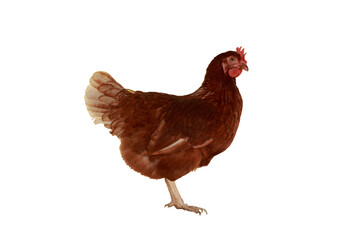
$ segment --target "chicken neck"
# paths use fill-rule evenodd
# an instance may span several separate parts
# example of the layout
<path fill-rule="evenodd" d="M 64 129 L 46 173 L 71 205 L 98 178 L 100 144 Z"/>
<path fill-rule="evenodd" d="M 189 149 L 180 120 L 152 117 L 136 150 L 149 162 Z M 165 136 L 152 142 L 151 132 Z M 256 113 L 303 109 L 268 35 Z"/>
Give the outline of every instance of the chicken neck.
<path fill-rule="evenodd" d="M 227 104 L 231 102 L 237 102 L 241 101 L 241 97 L 238 89 L 236 85 L 236 79 L 224 75 L 217 72 L 208 72 L 206 75 L 204 80 L 201 86 L 195 92 L 190 95 L 192 95 L 211 102 Z"/>

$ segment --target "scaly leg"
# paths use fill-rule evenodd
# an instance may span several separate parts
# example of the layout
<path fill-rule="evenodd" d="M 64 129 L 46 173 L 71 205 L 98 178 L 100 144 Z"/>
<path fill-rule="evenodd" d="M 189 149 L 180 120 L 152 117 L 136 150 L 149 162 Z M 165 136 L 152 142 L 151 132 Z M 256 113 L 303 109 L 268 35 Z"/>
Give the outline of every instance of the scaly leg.
<path fill-rule="evenodd" d="M 194 206 L 190 206 L 184 203 L 183 199 L 182 199 L 180 194 L 175 184 L 175 181 L 171 181 L 165 178 L 165 181 L 169 191 L 171 198 L 171 202 L 165 205 L 165 207 L 171 207 L 173 206 L 178 209 L 182 209 L 188 211 L 194 212 L 199 214 L 200 216 L 204 211 L 207 215 L 207 211 L 205 209 Z"/>

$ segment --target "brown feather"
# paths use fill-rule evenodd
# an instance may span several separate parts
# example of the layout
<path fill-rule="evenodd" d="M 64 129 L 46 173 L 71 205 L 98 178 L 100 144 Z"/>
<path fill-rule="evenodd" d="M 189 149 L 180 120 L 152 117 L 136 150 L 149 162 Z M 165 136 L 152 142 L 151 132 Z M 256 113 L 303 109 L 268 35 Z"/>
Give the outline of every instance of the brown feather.
<path fill-rule="evenodd" d="M 238 127 L 242 109 L 242 98 L 236 86 L 235 79 L 224 74 L 221 63 L 224 58 L 238 54 L 235 52 L 227 52 L 217 56 L 209 65 L 203 82 L 200 88 L 193 93 L 185 96 L 176 96 L 162 93 L 134 91 L 125 89 L 108 74 L 104 72 L 96 72 L 90 80 L 90 84 L 86 92 L 85 99 L 89 113 L 96 121 L 104 123 L 106 127 L 111 128 L 111 133 L 121 140 L 120 150 L 123 158 L 128 165 L 137 172 L 154 179 L 167 178 L 173 181 L 202 166 L 207 166 L 213 157 L 228 148 L 234 137 Z"/>

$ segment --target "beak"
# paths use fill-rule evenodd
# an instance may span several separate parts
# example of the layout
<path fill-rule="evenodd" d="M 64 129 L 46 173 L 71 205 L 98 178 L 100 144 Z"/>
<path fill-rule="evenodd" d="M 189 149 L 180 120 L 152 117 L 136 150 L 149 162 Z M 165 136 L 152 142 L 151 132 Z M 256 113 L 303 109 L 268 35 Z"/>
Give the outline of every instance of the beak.
<path fill-rule="evenodd" d="M 248 71 L 248 66 L 247 65 L 243 63 L 244 64 L 241 64 L 240 68 L 246 71 Z"/>

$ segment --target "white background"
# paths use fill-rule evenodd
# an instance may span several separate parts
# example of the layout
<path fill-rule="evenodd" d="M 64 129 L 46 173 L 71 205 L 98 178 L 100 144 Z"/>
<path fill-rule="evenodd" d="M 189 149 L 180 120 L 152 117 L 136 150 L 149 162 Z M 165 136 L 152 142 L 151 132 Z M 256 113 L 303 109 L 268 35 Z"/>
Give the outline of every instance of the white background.
<path fill-rule="evenodd" d="M 360 17 L 356 1 L 183 1 L 176 3 L 169 1 L 60 1 L 2 1 L 0 5 L 1 42 L 0 46 L 1 90 L 0 234 L 0 239 L 203 239 L 348 239 L 360 239 L 360 157 L 359 68 L 360 46 L 359 27 Z M 94 126 L 87 112 L 82 98 L 92 72 L 100 70 L 107 71 L 124 86 L 136 90 L 165 92 L 180 95 L 190 93 L 200 86 L 208 63 L 219 53 L 234 49 L 241 45 L 246 48 L 249 72 L 243 72 L 237 81 L 244 100 L 243 114 L 235 141 L 227 151 L 214 158 L 210 165 L 180 179 L 177 184 L 185 202 L 206 208 L 210 214 L 199 217 L 193 213 L 162 207 L 171 200 L 163 180 L 151 180 L 129 169 L 120 157 L 119 140 L 111 136 L 103 126 Z"/>

